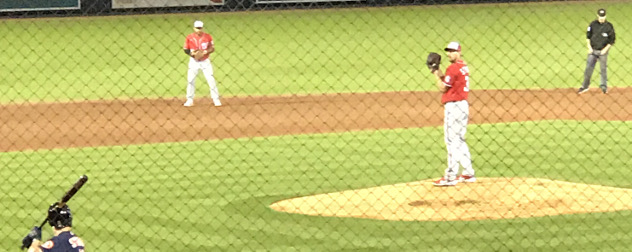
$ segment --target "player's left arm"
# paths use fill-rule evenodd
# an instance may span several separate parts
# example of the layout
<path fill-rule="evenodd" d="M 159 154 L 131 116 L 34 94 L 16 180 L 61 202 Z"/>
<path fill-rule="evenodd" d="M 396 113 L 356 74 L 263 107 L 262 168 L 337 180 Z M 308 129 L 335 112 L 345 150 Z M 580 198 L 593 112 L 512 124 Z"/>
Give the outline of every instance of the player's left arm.
<path fill-rule="evenodd" d="M 614 45 L 616 39 L 616 35 L 615 30 L 613 25 L 611 23 L 611 34 L 609 38 L 610 38 L 610 43 L 608 44 L 613 45 Z"/>
<path fill-rule="evenodd" d="M 611 44 L 607 44 L 601 51 L 600 54 L 603 55 L 607 53 L 612 45 Z"/>
<path fill-rule="evenodd" d="M 586 40 L 587 52 L 588 54 L 592 54 L 593 52 L 592 45 L 591 47 L 592 30 L 592 26 L 594 22 L 591 22 L 587 28 L 586 36 Z"/>
<path fill-rule="evenodd" d="M 205 55 L 208 55 L 214 52 L 215 51 L 214 42 L 211 37 L 211 39 L 206 50 L 204 52 Z"/>
<path fill-rule="evenodd" d="M 615 43 L 616 37 L 615 33 L 614 28 L 611 24 L 608 33 L 608 42 L 605 47 L 601 50 L 601 53 L 602 55 L 607 53 L 613 44 Z"/>

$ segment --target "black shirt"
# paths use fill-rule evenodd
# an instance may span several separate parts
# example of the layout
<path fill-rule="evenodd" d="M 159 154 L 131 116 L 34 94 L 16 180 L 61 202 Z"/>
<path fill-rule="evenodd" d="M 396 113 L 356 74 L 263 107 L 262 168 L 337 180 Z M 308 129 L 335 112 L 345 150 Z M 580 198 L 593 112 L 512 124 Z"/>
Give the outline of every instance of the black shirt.
<path fill-rule="evenodd" d="M 587 30 L 586 36 L 590 41 L 591 47 L 595 50 L 600 50 L 604 48 L 608 44 L 614 45 L 616 39 L 613 25 L 610 22 L 606 21 L 600 24 L 598 20 L 593 20 L 590 24 Z"/>

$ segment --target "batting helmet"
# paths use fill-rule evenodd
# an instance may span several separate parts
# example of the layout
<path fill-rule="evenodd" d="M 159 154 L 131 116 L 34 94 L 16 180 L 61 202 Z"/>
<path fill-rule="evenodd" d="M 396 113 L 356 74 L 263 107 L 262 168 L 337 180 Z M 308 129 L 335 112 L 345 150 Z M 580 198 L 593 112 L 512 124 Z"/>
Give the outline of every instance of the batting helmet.
<path fill-rule="evenodd" d="M 70 210 L 67 205 L 61 206 L 63 207 L 58 207 L 58 203 L 54 203 L 49 207 L 48 212 L 48 220 L 49 224 L 57 229 L 61 229 L 65 227 L 72 227 L 72 215 Z"/>

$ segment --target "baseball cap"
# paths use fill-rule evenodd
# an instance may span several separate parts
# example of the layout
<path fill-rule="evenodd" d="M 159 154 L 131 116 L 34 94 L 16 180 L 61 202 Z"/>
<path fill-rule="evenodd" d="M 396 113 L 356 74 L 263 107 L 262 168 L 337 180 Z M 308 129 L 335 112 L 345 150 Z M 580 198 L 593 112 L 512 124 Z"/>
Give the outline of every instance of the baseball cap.
<path fill-rule="evenodd" d="M 447 51 L 456 51 L 461 52 L 461 45 L 457 42 L 450 42 L 446 47 L 444 50 Z"/>
<path fill-rule="evenodd" d="M 204 22 L 197 20 L 199 21 L 195 21 L 193 25 L 193 27 L 198 28 L 202 28 L 204 24 L 202 23 Z"/>
<path fill-rule="evenodd" d="M 599 9 L 597 13 L 599 17 L 605 17 L 606 15 L 606 10 L 602 8 L 603 9 Z"/>

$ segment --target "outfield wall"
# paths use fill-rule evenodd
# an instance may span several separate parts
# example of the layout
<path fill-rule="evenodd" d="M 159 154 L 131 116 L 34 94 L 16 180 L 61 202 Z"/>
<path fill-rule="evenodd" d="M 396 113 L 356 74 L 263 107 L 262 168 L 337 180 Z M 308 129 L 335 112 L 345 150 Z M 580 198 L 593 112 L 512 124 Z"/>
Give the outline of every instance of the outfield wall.
<path fill-rule="evenodd" d="M 278 9 L 299 9 L 322 8 L 380 6 L 415 5 L 460 4 L 489 3 L 534 2 L 541 2 L 533 0 L 452 0 L 439 1 L 431 0 L 207 0 L 162 0 L 158 1 L 138 0 L 66 0 L 44 1 L 32 1 L 27 4 L 23 1 L 7 0 L 0 3 L 0 17 L 8 18 L 29 17 L 73 16 L 131 14 L 150 14 L 190 12 L 223 12 Z"/>

